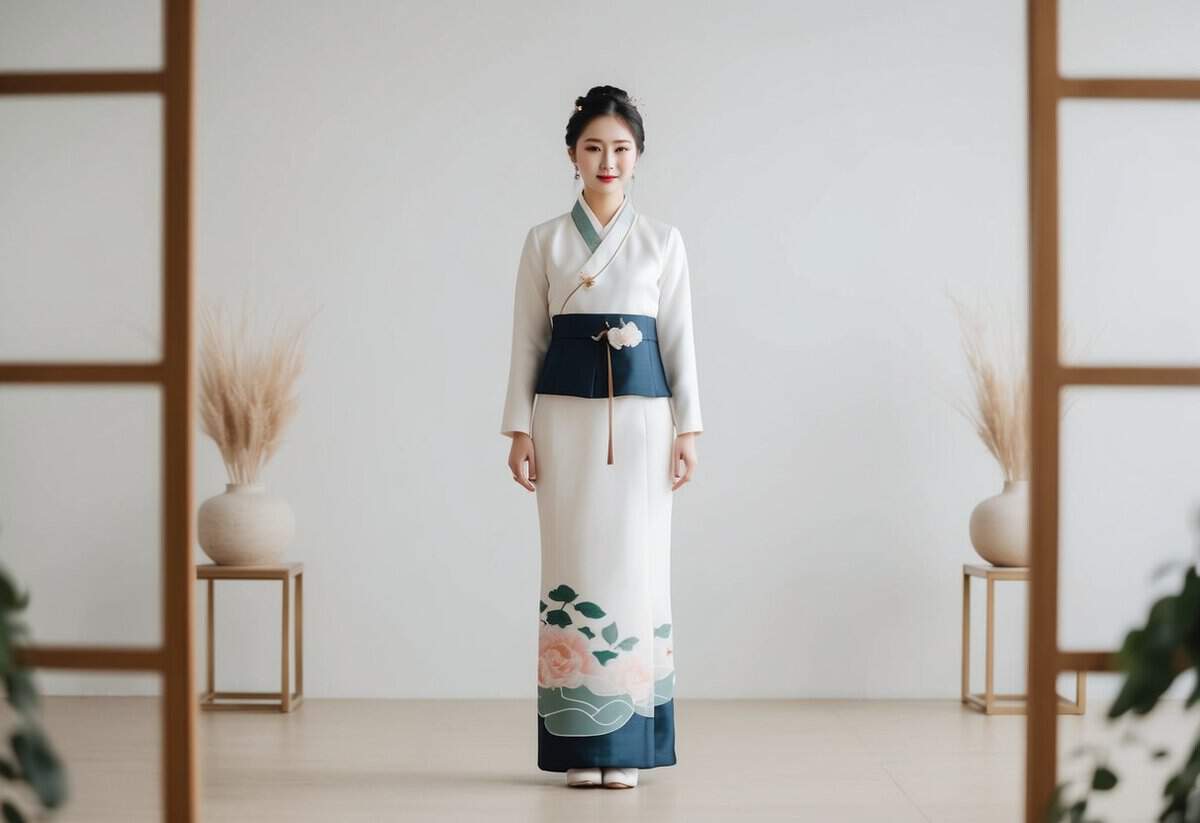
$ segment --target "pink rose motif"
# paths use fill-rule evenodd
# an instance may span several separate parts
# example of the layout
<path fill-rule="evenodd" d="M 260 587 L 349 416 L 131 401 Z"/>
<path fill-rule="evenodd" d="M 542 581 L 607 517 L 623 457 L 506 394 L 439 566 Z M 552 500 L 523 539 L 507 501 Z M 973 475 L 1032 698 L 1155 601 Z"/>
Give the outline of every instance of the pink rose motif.
<path fill-rule="evenodd" d="M 538 684 L 545 688 L 577 688 L 583 683 L 583 675 L 592 673 L 599 664 L 589 650 L 587 638 L 576 629 L 544 625 L 540 626 L 539 639 Z"/>
<path fill-rule="evenodd" d="M 626 653 L 610 661 L 606 665 L 608 680 L 607 686 L 614 692 L 620 694 L 628 693 L 635 705 L 645 705 L 652 702 L 654 694 L 654 679 L 652 670 L 643 659 L 643 655 Z"/>

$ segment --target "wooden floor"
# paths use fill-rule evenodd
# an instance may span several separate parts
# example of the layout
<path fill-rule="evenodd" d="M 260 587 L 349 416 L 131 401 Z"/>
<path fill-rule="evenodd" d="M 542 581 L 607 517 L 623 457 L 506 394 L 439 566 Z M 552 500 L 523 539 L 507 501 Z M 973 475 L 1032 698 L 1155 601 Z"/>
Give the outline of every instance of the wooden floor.
<path fill-rule="evenodd" d="M 704 822 L 800 820 L 818 823 L 1019 823 L 1023 782 L 1024 717 L 980 716 L 954 701 L 807 701 L 679 700 L 676 708 L 678 765 L 643 772 L 636 790 L 567 789 L 562 774 L 537 771 L 534 701 L 310 700 L 290 715 L 205 713 L 199 717 L 203 821 L 305 822 L 310 821 L 488 821 L 522 823 L 638 820 Z M 45 719 L 53 741 L 67 759 L 73 800 L 57 821 L 158 821 L 158 700 L 151 698 L 46 698 Z M 1145 765 L 1148 755 L 1116 743 L 1114 759 L 1124 778 L 1110 805 L 1109 823 L 1154 820 L 1166 767 Z M 1108 729 L 1098 701 L 1085 717 L 1060 718 L 1064 769 L 1087 765 L 1067 756 L 1078 743 L 1116 741 L 1121 728 Z M 1170 704 L 1141 733 L 1172 750 L 1171 765 L 1187 752 L 1193 723 L 1179 723 L 1182 704 Z"/>

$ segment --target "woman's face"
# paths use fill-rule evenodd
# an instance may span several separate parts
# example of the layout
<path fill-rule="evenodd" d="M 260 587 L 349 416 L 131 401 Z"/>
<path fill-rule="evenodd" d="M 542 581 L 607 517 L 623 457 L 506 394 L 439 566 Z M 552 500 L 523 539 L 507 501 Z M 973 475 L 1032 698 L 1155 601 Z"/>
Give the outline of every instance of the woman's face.
<path fill-rule="evenodd" d="M 624 189 L 632 174 L 637 160 L 637 150 L 633 134 L 623 120 L 614 115 L 605 115 L 593 119 L 583 131 L 574 149 L 568 152 L 577 165 L 585 190 L 603 196 L 615 195 L 623 196 Z"/>

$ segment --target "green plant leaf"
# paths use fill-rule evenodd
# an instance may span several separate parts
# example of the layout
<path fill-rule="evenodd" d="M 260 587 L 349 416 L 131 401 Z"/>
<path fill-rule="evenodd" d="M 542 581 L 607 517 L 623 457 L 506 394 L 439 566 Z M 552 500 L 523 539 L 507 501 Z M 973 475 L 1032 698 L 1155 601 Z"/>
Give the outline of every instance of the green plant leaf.
<path fill-rule="evenodd" d="M 611 645 L 617 640 L 618 634 L 617 624 L 615 622 L 610 624 L 602 629 L 602 636 L 605 641 Z"/>
<path fill-rule="evenodd" d="M 592 653 L 599 661 L 602 665 L 606 665 L 608 661 L 618 656 L 618 654 L 610 651 L 593 651 Z"/>
<path fill-rule="evenodd" d="M 23 669 L 15 669 L 4 675 L 9 704 L 19 711 L 27 714 L 36 710 L 38 706 L 38 696 L 30 673 Z"/>
<path fill-rule="evenodd" d="M 605 617 L 606 613 L 595 603 L 588 601 L 582 601 L 574 606 L 581 614 L 590 619 L 599 619 Z"/>
<path fill-rule="evenodd" d="M 564 603 L 568 603 L 574 601 L 577 596 L 576 592 L 568 586 L 564 584 L 557 587 L 548 593 L 548 597 L 553 600 Z"/>
<path fill-rule="evenodd" d="M 1046 813 L 1046 823 L 1059 823 L 1066 813 L 1063 803 L 1063 795 L 1066 789 L 1067 783 L 1059 783 L 1056 786 L 1051 797 Z"/>
<path fill-rule="evenodd" d="M 540 607 L 539 612 L 543 612 L 548 608 L 548 604 L 543 601 L 539 601 L 540 603 Z"/>
<path fill-rule="evenodd" d="M 0 808 L 2 811 L 5 823 L 25 823 L 25 819 L 17 807 L 12 802 L 5 800 Z"/>
<path fill-rule="evenodd" d="M 1092 781 L 1092 789 L 1099 791 L 1108 791 L 1114 788 L 1118 782 L 1118 777 L 1112 770 L 1103 766 L 1095 768 Z"/>
<path fill-rule="evenodd" d="M 665 638 L 670 637 L 671 627 L 671 623 L 665 623 L 654 629 L 654 635 L 658 637 Z"/>
<path fill-rule="evenodd" d="M 1191 693 L 1185 702 L 1185 708 L 1188 709 L 1192 708 L 1200 699 L 1200 677 L 1198 677 Z"/>
<path fill-rule="evenodd" d="M 1126 676 L 1120 691 L 1110 707 L 1107 717 L 1114 719 L 1130 711 L 1140 714 L 1148 713 L 1175 679 L 1172 650 L 1154 646 L 1146 629 L 1133 629 L 1127 633 L 1121 648 L 1117 655 L 1119 667 L 1124 671 Z"/>
<path fill-rule="evenodd" d="M 594 632 L 587 626 L 578 626 L 578 631 L 585 635 L 590 639 L 593 639 L 595 636 Z"/>
<path fill-rule="evenodd" d="M 571 624 L 572 620 L 569 614 L 564 609 L 560 608 L 546 612 L 546 619 L 549 624 L 554 626 L 565 627 Z"/>
<path fill-rule="evenodd" d="M 9 740 L 22 772 L 44 807 L 51 810 L 62 804 L 67 796 L 66 779 L 60 760 L 51 748 L 49 742 L 37 728 L 25 727 L 14 732 Z"/>
<path fill-rule="evenodd" d="M 625 651 L 631 651 L 638 641 L 638 637 L 629 637 L 622 640 L 617 646 L 619 648 Z"/>
<path fill-rule="evenodd" d="M 27 592 L 23 594 L 18 591 L 15 583 L 6 571 L 0 570 L 0 611 L 18 611 L 28 606 L 29 596 Z"/>
<path fill-rule="evenodd" d="M 1195 627 L 1200 616 L 1200 579 L 1194 566 L 1185 573 L 1183 589 L 1177 599 L 1175 618 L 1179 624 L 1182 634 Z"/>

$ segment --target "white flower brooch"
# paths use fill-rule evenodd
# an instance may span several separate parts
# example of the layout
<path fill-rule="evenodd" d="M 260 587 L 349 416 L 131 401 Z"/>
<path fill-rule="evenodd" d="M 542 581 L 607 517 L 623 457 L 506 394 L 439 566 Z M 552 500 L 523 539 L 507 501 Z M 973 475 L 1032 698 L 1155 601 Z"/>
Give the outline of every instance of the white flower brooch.
<path fill-rule="evenodd" d="M 611 347 L 618 350 L 624 347 L 633 347 L 639 344 L 643 338 L 640 328 L 633 322 L 627 322 L 622 319 L 622 325 L 618 327 L 608 327 L 592 337 L 593 340 L 599 340 L 601 336 L 606 336 Z"/>

